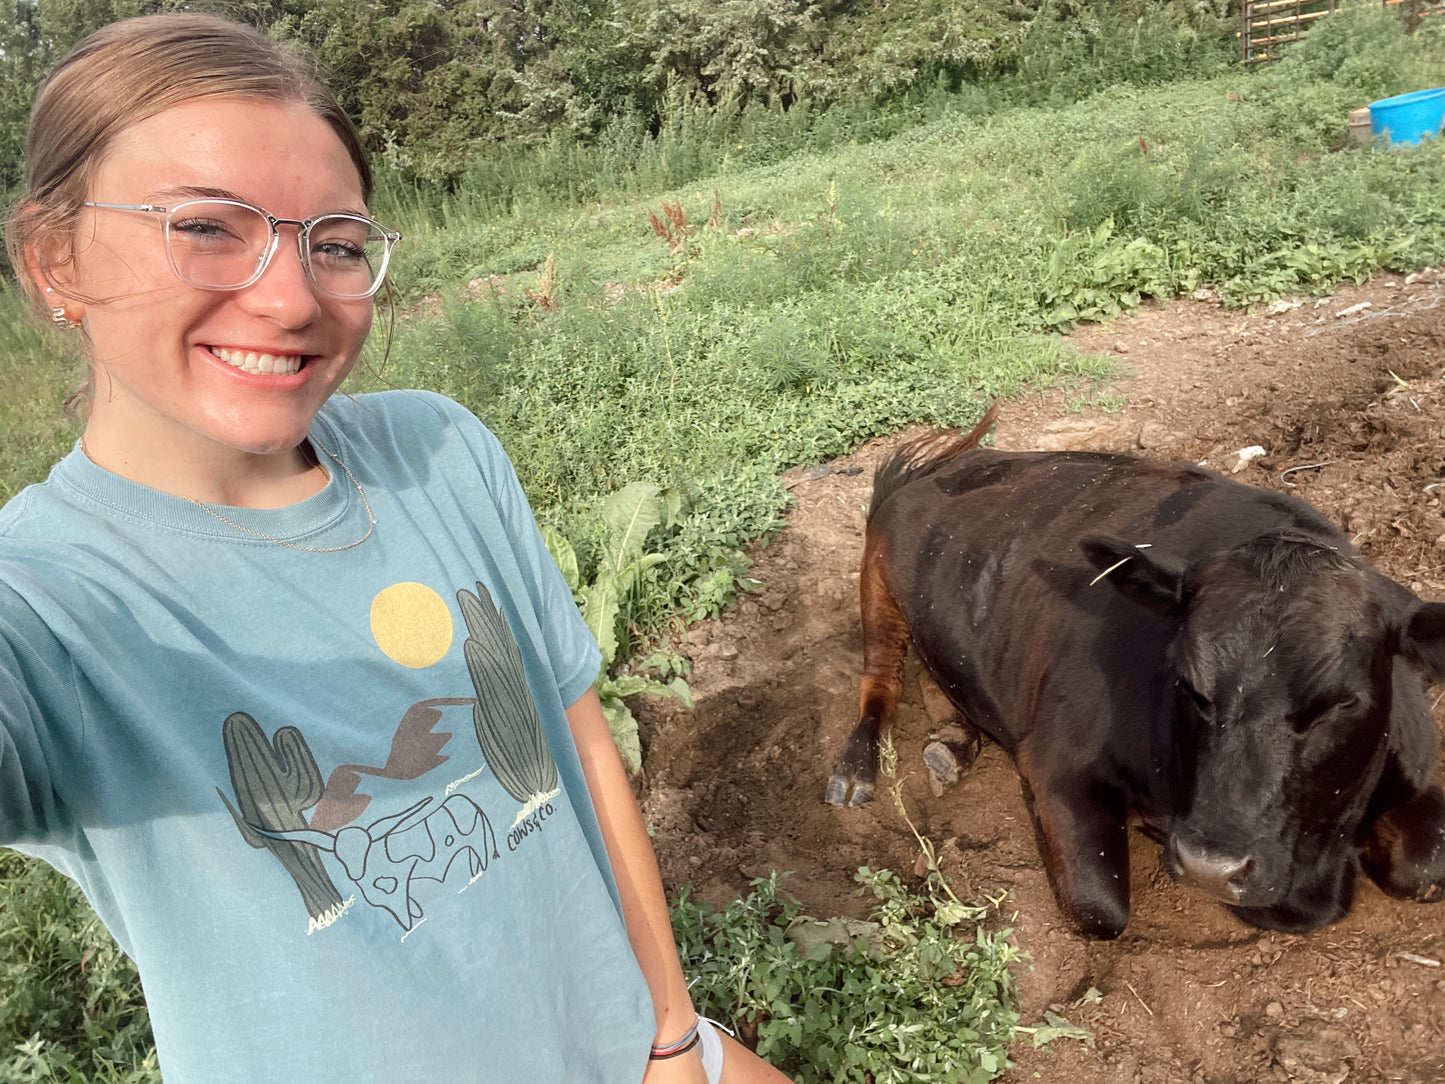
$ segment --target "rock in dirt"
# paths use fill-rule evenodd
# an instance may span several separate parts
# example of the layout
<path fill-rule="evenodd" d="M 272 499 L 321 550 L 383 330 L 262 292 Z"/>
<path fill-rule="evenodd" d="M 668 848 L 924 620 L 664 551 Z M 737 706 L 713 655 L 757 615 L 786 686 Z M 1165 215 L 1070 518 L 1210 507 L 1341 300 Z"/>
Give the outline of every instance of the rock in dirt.
<path fill-rule="evenodd" d="M 1047 424 L 1037 438 L 1035 446 L 1041 450 L 1093 450 L 1129 447 L 1134 441 L 1128 423 L 1118 418 L 1100 418 L 1070 417 Z"/>
<path fill-rule="evenodd" d="M 1236 452 L 1237 460 L 1231 471 L 1232 474 L 1237 474 L 1255 459 L 1262 457 L 1266 454 L 1266 450 L 1260 445 L 1252 445 L 1241 449 Z"/>
<path fill-rule="evenodd" d="M 1271 1037 L 1270 1051 L 1277 1065 L 1284 1069 L 1291 1079 L 1316 1084 L 1339 1084 L 1350 1075 L 1351 1067 L 1347 1060 L 1360 1056 L 1360 1048 L 1343 1030 L 1321 1019 L 1305 1019 L 1298 1027 L 1280 1030 Z"/>
<path fill-rule="evenodd" d="M 1171 447 L 1178 443 L 1178 437 L 1174 432 L 1165 426 L 1155 421 L 1146 421 L 1141 424 L 1136 440 L 1138 448 L 1146 450 Z"/>
<path fill-rule="evenodd" d="M 843 918 L 821 920 L 806 916 L 800 916 L 792 921 L 785 930 L 784 936 L 798 947 L 799 953 L 806 958 L 821 946 L 825 945 L 841 949 L 850 948 L 861 939 L 867 943 L 870 954 L 882 951 L 881 926 L 876 922 Z"/>

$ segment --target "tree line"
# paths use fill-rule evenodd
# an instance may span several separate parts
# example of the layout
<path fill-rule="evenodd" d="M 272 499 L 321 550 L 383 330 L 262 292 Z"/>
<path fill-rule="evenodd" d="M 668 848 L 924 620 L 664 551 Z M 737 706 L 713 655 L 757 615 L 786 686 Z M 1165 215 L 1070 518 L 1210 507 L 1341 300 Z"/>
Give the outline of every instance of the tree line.
<path fill-rule="evenodd" d="M 502 141 L 524 144 L 563 137 L 589 143 L 655 133 L 671 108 L 789 110 L 802 101 L 815 110 L 843 102 L 879 103 L 929 87 L 989 78 L 1018 64 L 1041 23 L 1075 37 L 1101 34 L 1100 5 L 1080 0 L 606 0 L 0 0 L 0 190 L 20 181 L 22 139 L 34 91 L 50 66 L 85 32 L 123 16 L 184 8 L 219 11 L 311 49 L 371 151 L 412 180 L 453 184 L 478 150 Z M 1126 28 L 1150 12 L 1163 13 L 1174 26 L 1207 23 L 1220 40 L 1227 0 L 1113 0 L 1110 25 Z"/>

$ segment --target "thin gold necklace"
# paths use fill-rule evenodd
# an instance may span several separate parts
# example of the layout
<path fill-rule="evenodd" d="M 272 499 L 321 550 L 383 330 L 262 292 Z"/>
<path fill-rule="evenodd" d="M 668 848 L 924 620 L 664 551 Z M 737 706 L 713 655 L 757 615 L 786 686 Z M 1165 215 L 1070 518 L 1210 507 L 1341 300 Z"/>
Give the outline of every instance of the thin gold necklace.
<path fill-rule="evenodd" d="M 280 539 L 237 523 L 223 515 L 207 504 L 193 497 L 181 495 L 185 499 L 216 519 L 237 530 L 280 546 L 303 552 L 318 553 L 340 552 L 360 545 L 370 537 L 377 522 L 364 490 L 341 458 L 323 445 L 313 436 L 310 440 L 339 466 L 355 488 L 364 506 L 369 522 L 367 531 L 360 539 L 344 545 L 320 548 L 303 546 Z M 97 463 L 90 454 L 83 435 L 78 439 L 82 452 L 93 463 Z"/>

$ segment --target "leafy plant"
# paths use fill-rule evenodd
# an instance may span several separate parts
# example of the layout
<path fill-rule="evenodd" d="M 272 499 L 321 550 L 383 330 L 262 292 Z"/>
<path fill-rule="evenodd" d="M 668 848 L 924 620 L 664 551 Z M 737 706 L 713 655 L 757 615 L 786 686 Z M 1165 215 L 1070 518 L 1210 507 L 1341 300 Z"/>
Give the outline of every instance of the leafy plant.
<path fill-rule="evenodd" d="M 673 696 L 690 709 L 694 706 L 687 682 L 679 673 L 666 683 L 640 673 L 612 674 L 612 668 L 619 655 L 619 645 L 626 640 L 624 605 L 636 587 L 640 576 L 663 560 L 662 554 L 644 552 L 647 537 L 654 529 L 671 523 L 681 505 L 677 493 L 649 483 L 633 483 L 607 499 L 600 511 L 607 528 L 607 548 L 590 584 L 583 581 L 574 549 L 557 528 L 543 527 L 543 537 L 601 650 L 603 661 L 596 687 L 608 725 L 628 770 L 635 775 L 641 768 L 641 751 L 637 722 L 624 698 L 639 694 Z"/>
<path fill-rule="evenodd" d="M 1165 250 L 1140 236 L 1129 240 L 1114 237 L 1114 223 L 1110 218 L 1091 231 L 1066 234 L 1053 245 L 1040 287 L 1040 302 L 1044 325 L 1067 329 L 1081 320 L 1101 320 L 1138 307 L 1143 296 L 1167 294 L 1169 275 Z"/>
<path fill-rule="evenodd" d="M 0 853 L 0 1001 L 0 1079 L 21 1084 L 158 1084 L 161 1080 L 136 968 L 115 944 L 73 883 L 35 861 L 5 850 Z"/>
<path fill-rule="evenodd" d="M 862 868 L 855 878 L 873 897 L 872 928 L 834 922 L 842 935 L 801 949 L 799 930 L 818 923 L 803 914 L 801 904 L 783 890 L 783 874 L 753 881 L 750 893 L 719 911 L 683 892 L 672 907 L 674 932 L 699 1012 L 757 1039 L 757 1052 L 801 1084 L 842 1081 L 900 1084 L 907 1082 L 987 1082 L 1009 1066 L 1006 1051 L 1017 1021 L 1010 965 L 1019 957 L 1005 930 L 992 933 L 981 924 L 984 908 L 942 907 L 932 898 L 912 894 L 894 873 Z"/>

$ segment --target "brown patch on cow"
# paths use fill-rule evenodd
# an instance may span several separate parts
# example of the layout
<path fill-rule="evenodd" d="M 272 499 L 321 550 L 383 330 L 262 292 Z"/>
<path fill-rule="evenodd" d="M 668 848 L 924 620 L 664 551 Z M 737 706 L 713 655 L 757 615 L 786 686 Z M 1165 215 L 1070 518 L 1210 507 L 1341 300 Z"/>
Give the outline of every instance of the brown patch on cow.
<path fill-rule="evenodd" d="M 910 633 L 902 612 L 884 578 L 886 555 L 882 542 L 870 542 L 860 574 L 860 612 L 865 644 L 864 664 L 860 684 L 859 717 L 884 721 L 891 718 L 902 690 L 904 662 L 910 643 Z"/>

